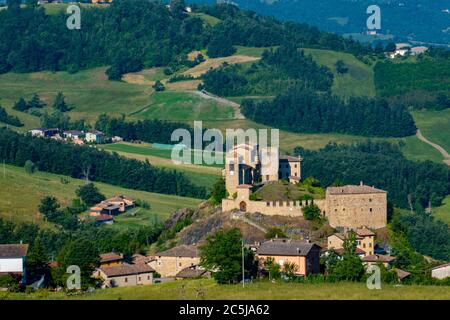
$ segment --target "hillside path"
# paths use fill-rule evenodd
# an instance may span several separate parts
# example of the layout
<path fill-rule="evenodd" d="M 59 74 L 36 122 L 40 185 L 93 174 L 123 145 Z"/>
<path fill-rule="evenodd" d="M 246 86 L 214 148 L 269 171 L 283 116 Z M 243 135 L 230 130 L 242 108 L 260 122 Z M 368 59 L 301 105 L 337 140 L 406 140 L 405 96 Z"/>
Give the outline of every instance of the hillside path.
<path fill-rule="evenodd" d="M 443 162 L 446 164 L 450 166 L 450 155 L 444 148 L 437 144 L 430 141 L 425 137 L 423 135 L 419 129 L 418 129 L 416 133 L 417 138 L 426 143 L 430 145 L 441 153 L 444 158 Z"/>
<path fill-rule="evenodd" d="M 206 99 L 212 99 L 220 103 L 231 106 L 234 110 L 234 113 L 235 119 L 245 119 L 240 110 L 240 106 L 239 104 L 235 102 L 215 95 L 204 90 L 200 91 L 196 90 L 198 91 L 194 91 L 194 93 Z"/>

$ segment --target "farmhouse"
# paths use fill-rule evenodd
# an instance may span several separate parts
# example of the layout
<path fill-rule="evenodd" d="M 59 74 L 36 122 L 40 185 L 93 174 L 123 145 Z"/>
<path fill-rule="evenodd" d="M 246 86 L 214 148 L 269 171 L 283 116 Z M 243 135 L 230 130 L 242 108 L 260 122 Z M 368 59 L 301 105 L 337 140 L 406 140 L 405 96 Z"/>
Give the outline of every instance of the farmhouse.
<path fill-rule="evenodd" d="M 123 195 L 119 195 L 105 200 L 101 202 L 90 208 L 90 215 L 96 217 L 97 217 L 103 214 L 112 216 L 113 215 L 117 215 L 135 207 L 134 200 L 128 197 Z"/>
<path fill-rule="evenodd" d="M 450 277 L 450 263 L 446 263 L 446 264 L 441 265 L 433 268 L 431 272 L 433 278 L 442 279 L 444 279 Z"/>
<path fill-rule="evenodd" d="M 273 148 L 259 149 L 257 145 L 244 144 L 236 146 L 228 152 L 225 158 L 225 167 L 223 174 L 229 196 L 222 200 L 222 211 L 239 210 L 243 212 L 257 212 L 268 215 L 303 216 L 303 208 L 313 203 L 318 206 L 323 216 L 327 218 L 331 226 L 335 228 L 340 227 L 354 229 L 365 227 L 375 229 L 384 228 L 387 222 L 387 193 L 383 190 L 370 186 L 364 185 L 362 181 L 357 185 L 350 185 L 339 187 L 330 187 L 326 189 L 325 199 L 268 201 L 260 200 L 250 200 L 254 190 L 268 184 L 275 183 L 282 179 L 296 185 L 301 181 L 301 157 L 278 157 L 278 150 Z M 272 158 L 266 165 L 261 159 L 261 154 L 270 154 Z M 273 165 L 276 169 L 274 175 Z"/>
<path fill-rule="evenodd" d="M 95 130 L 94 131 L 86 133 L 85 138 L 86 142 L 91 143 L 100 143 L 103 141 L 104 135 L 101 131 Z"/>
<path fill-rule="evenodd" d="M 52 137 L 58 134 L 59 134 L 59 129 L 55 128 L 45 129 L 47 128 L 36 128 L 38 129 L 34 129 L 27 131 L 33 136 L 47 138 Z"/>
<path fill-rule="evenodd" d="M 356 230 L 357 249 L 359 249 L 358 255 L 366 256 L 373 255 L 374 251 L 374 246 L 375 234 L 370 230 L 366 228 L 362 228 Z M 340 250 L 343 250 L 343 246 L 344 240 L 348 238 L 348 233 L 336 233 L 328 237 L 327 241 L 328 249 L 333 249 L 339 253 Z"/>
<path fill-rule="evenodd" d="M 151 267 L 163 277 L 174 277 L 182 270 L 188 267 L 199 266 L 200 260 L 199 254 L 197 246 L 193 245 L 181 245 L 168 250 L 157 253 L 154 258 L 149 264 Z"/>
<path fill-rule="evenodd" d="M 122 254 L 118 254 L 114 252 L 109 252 L 111 253 L 105 253 L 100 255 L 100 267 L 103 268 L 113 267 L 118 266 L 123 264 L 123 256 Z"/>
<path fill-rule="evenodd" d="M 28 244 L 0 244 L 0 276 L 8 274 L 12 276 L 17 279 L 20 279 L 22 283 L 26 283 L 26 257 L 28 249 Z"/>
<path fill-rule="evenodd" d="M 384 255 L 378 254 L 373 254 L 375 255 L 371 255 L 363 257 L 362 260 L 363 264 L 367 266 L 371 265 L 375 265 L 380 263 L 384 265 L 385 267 L 389 267 L 391 264 L 395 259 L 395 257 L 391 256 Z"/>
<path fill-rule="evenodd" d="M 262 243 L 257 249 L 256 255 L 261 264 L 264 265 L 264 262 L 271 258 L 282 267 L 287 263 L 293 263 L 297 266 L 296 274 L 299 275 L 306 276 L 312 273 L 318 273 L 320 266 L 319 260 L 321 247 L 316 244 L 306 242 L 302 240 L 286 239 L 276 238 Z"/>

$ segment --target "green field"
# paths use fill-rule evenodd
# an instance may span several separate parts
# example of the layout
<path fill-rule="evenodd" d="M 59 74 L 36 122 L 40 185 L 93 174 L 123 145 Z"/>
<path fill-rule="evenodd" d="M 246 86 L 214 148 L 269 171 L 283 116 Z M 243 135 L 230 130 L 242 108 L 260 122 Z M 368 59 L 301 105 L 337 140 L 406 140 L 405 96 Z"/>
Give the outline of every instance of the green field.
<path fill-rule="evenodd" d="M 401 139 L 406 144 L 400 148 L 402 152 L 407 159 L 414 161 L 421 161 L 430 160 L 438 163 L 442 163 L 443 157 L 437 150 L 428 144 L 420 140 L 415 136 L 412 136 Z"/>
<path fill-rule="evenodd" d="M 205 99 L 196 94 L 185 92 L 159 92 L 151 95 L 150 98 L 150 104 L 138 112 L 134 113 L 135 116 L 147 119 L 154 119 L 178 121 L 210 120 L 229 119 L 234 118 L 234 111 L 232 107 L 217 102 L 211 99 Z"/>
<path fill-rule="evenodd" d="M 417 126 L 421 131 L 424 136 L 432 142 L 438 144 L 450 153 L 450 109 L 439 111 L 413 111 L 412 114 Z"/>
<path fill-rule="evenodd" d="M 51 293 L 44 291 L 31 294 L 19 293 L 8 293 L 0 292 L 0 299 L 78 299 L 101 300 L 119 300 L 123 299 L 140 300 L 197 300 L 196 293 L 200 291 L 203 295 L 203 299 L 210 300 L 222 299 L 245 300 L 330 300 L 334 299 L 341 300 L 411 300 L 415 299 L 426 300 L 437 299 L 446 300 L 450 299 L 450 291 L 448 286 L 434 286 L 404 285 L 396 286 L 382 284 L 381 290 L 369 290 L 364 283 L 349 283 L 345 282 L 330 284 L 310 284 L 288 283 L 279 282 L 273 283 L 265 281 L 248 284 L 243 289 L 241 285 L 218 285 L 211 279 L 203 280 L 185 280 L 145 286 L 137 286 L 98 290 L 94 292 L 76 296 L 68 296 L 61 292 L 57 293 Z"/>
<path fill-rule="evenodd" d="M 58 199 L 63 206 L 70 205 L 72 200 L 76 197 L 75 191 L 79 186 L 84 184 L 84 181 L 60 175 L 38 172 L 31 175 L 27 174 L 23 168 L 7 165 L 5 165 L 5 178 L 3 174 L 3 166 L 0 167 L 0 217 L 19 223 L 35 223 L 48 226 L 49 225 L 38 211 L 38 206 L 42 198 L 47 195 L 52 195 L 58 198 Z M 137 212 L 135 217 L 131 217 L 130 213 L 116 219 L 118 228 L 122 223 L 129 225 L 150 224 L 154 222 L 155 216 L 159 219 L 165 219 L 173 212 L 178 209 L 186 207 L 194 208 L 202 201 L 197 199 L 173 196 L 140 191 L 122 188 L 102 183 L 94 183 L 106 197 L 123 194 L 133 198 L 147 201 L 152 206 L 149 210 L 141 209 Z"/>
<path fill-rule="evenodd" d="M 371 97 L 375 96 L 375 88 L 372 67 L 368 66 L 350 54 L 328 50 L 310 49 L 304 49 L 305 53 L 310 54 L 317 63 L 328 67 L 333 72 L 334 76 L 332 89 L 335 94 L 346 98 L 352 96 L 364 96 Z M 346 74 L 341 75 L 336 72 L 335 64 L 338 60 L 342 60 L 349 69 Z"/>
<path fill-rule="evenodd" d="M 71 4 L 65 3 L 47 3 L 45 4 L 41 4 L 45 10 L 45 12 L 49 15 L 55 15 L 61 12 L 66 13 L 66 9 Z M 101 4 L 83 3 L 79 3 L 78 1 L 77 5 L 81 7 L 82 9 L 97 8 L 106 8 L 110 5 L 106 4 Z"/>
<path fill-rule="evenodd" d="M 99 114 L 106 113 L 113 115 L 127 114 L 141 110 L 149 103 L 148 95 L 151 91 L 151 87 L 130 84 L 117 81 L 108 81 L 105 73 L 106 67 L 80 71 L 74 75 L 66 72 L 41 72 L 20 74 L 16 73 L 9 73 L 0 75 L 0 104 L 6 108 L 8 112 L 19 117 L 25 125 L 24 129 L 38 127 L 40 123 L 39 118 L 28 114 L 11 110 L 14 104 L 21 96 L 29 100 L 34 92 L 38 93 L 47 105 L 42 111 L 53 112 L 51 106 L 56 95 L 59 91 L 63 92 L 66 98 L 66 102 L 75 108 L 68 114 L 75 119 L 84 118 L 94 122 Z"/>
<path fill-rule="evenodd" d="M 447 196 L 443 201 L 443 205 L 439 207 L 433 208 L 433 214 L 435 217 L 440 219 L 446 223 L 450 226 L 450 196 Z"/>

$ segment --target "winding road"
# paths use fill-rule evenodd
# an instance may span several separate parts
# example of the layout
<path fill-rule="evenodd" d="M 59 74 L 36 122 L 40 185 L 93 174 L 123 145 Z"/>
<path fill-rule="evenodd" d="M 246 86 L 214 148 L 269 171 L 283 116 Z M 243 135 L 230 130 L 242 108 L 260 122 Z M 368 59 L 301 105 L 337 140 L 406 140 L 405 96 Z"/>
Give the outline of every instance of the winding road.
<path fill-rule="evenodd" d="M 446 164 L 450 166 L 450 155 L 444 148 L 437 144 L 430 141 L 425 137 L 423 135 L 419 129 L 418 129 L 416 133 L 417 138 L 426 143 L 430 145 L 441 153 L 444 158 L 443 162 Z"/>

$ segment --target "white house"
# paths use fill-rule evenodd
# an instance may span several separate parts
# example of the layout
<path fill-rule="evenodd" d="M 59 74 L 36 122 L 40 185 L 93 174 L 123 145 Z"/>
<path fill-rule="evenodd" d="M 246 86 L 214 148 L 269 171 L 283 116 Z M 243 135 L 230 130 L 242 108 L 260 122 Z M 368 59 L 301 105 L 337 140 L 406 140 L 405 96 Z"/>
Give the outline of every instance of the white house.
<path fill-rule="evenodd" d="M 432 271 L 432 277 L 435 278 L 440 279 L 444 279 L 448 277 L 450 277 L 450 263 L 447 263 L 433 268 Z"/>
<path fill-rule="evenodd" d="M 26 279 L 26 270 L 25 265 L 26 257 L 28 249 L 28 244 L 0 244 L 0 276 L 3 275 L 9 274 L 17 278 L 21 278 L 21 281 L 24 283 Z"/>
<path fill-rule="evenodd" d="M 84 133 L 84 132 L 76 130 L 67 130 L 63 132 L 65 138 L 67 138 L 75 140 L 79 140 L 80 138 Z"/>

